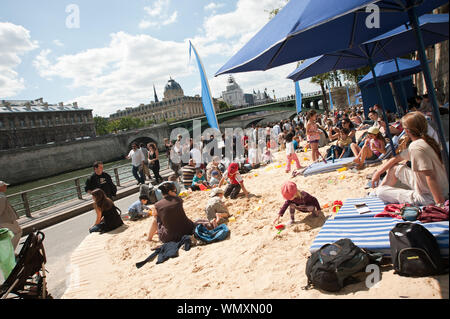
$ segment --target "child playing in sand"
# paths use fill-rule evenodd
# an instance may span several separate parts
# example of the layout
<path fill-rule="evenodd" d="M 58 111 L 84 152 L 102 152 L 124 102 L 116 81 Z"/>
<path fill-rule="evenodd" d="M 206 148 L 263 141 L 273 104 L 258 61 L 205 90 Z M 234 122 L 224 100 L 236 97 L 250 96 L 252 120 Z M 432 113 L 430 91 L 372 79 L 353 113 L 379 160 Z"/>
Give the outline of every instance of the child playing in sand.
<path fill-rule="evenodd" d="M 231 182 L 227 186 L 224 193 L 225 198 L 228 198 L 229 195 L 232 200 L 236 198 L 240 191 L 242 189 L 245 196 L 247 197 L 249 193 L 246 189 L 242 178 L 238 171 L 239 167 L 238 163 L 233 162 L 229 165 L 226 173 L 225 173 L 218 186 L 220 188 L 228 180 Z"/>
<path fill-rule="evenodd" d="M 300 164 L 299 160 L 294 148 L 293 142 L 294 134 L 290 132 L 286 135 L 285 139 L 286 141 L 286 156 L 287 160 L 286 173 L 290 172 L 291 165 L 291 161 L 294 160 L 296 165 L 296 168 L 299 169 L 303 168 Z"/>
<path fill-rule="evenodd" d="M 210 198 L 208 201 L 206 208 L 206 214 L 208 219 L 212 224 L 215 228 L 219 225 L 228 221 L 228 217 L 230 216 L 228 209 L 223 203 L 222 199 L 224 195 L 224 191 L 220 188 L 216 188 L 211 191 Z"/>
<path fill-rule="evenodd" d="M 220 175 L 219 171 L 215 170 L 214 169 L 211 173 L 211 177 L 209 183 L 211 187 L 215 187 L 219 184 L 220 180 L 218 178 Z"/>
<path fill-rule="evenodd" d="M 274 158 L 272 154 L 269 146 L 264 148 L 264 152 L 262 158 L 263 165 L 266 165 L 272 163 L 274 160 Z"/>
<path fill-rule="evenodd" d="M 274 224 L 278 224 L 281 218 L 284 214 L 287 208 L 289 207 L 291 220 L 287 225 L 295 223 L 295 210 L 298 210 L 302 212 L 311 212 L 316 218 L 321 212 L 321 208 L 319 203 L 317 199 L 311 195 L 304 191 L 298 190 L 297 185 L 293 182 L 289 181 L 284 183 L 281 189 L 281 193 L 286 200 L 284 204 L 278 213 L 278 217 L 274 220 Z"/>
<path fill-rule="evenodd" d="M 146 206 L 149 200 L 149 198 L 145 195 L 139 195 L 139 200 L 133 203 L 128 209 L 128 214 L 130 218 L 131 221 L 135 221 L 142 218 L 150 216 L 149 215 L 149 210 L 147 206 Z"/>
<path fill-rule="evenodd" d="M 197 167 L 195 176 L 193 177 L 192 186 L 192 190 L 201 190 L 201 185 L 206 186 L 204 187 L 209 187 L 209 185 L 206 181 L 204 174 L 203 176 L 203 171 Z"/>

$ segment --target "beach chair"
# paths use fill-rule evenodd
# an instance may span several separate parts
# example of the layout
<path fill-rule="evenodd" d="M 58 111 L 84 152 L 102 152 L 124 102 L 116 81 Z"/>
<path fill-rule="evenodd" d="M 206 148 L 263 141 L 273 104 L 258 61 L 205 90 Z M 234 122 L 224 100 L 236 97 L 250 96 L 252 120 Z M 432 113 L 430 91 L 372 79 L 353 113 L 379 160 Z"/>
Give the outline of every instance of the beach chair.
<path fill-rule="evenodd" d="M 45 268 L 46 258 L 43 242 L 45 235 L 39 231 L 35 231 L 29 234 L 18 255 L 16 265 L 4 282 L 0 287 L 0 299 L 49 299 L 53 298 L 47 293 L 46 276 L 46 272 Z"/>
<path fill-rule="evenodd" d="M 397 223 L 405 221 L 394 218 L 355 217 L 357 218 L 345 218 L 330 220 L 325 223 L 310 247 L 310 252 L 312 253 L 320 248 L 323 244 L 332 243 L 343 238 L 350 238 L 357 246 L 376 252 L 383 253 L 384 256 L 390 256 L 390 249 L 389 232 Z M 426 223 L 422 223 L 416 221 L 433 234 L 437 241 L 440 249 L 441 256 L 448 258 L 449 254 L 449 221 Z"/>
<path fill-rule="evenodd" d="M 304 177 L 312 175 L 322 173 L 330 172 L 346 166 L 348 167 L 353 166 L 353 161 L 356 157 L 346 157 L 348 158 L 335 159 L 334 162 L 329 158 L 327 159 L 327 163 L 322 162 L 317 162 L 313 163 L 301 172 Z M 388 142 L 385 148 L 386 152 L 374 160 L 366 160 L 365 163 L 371 165 L 369 164 L 374 164 L 382 161 L 383 160 L 388 158 L 394 154 L 392 148 Z M 396 136 L 393 140 L 394 147 L 397 148 L 399 139 L 405 134 L 404 130 L 400 135 Z"/>

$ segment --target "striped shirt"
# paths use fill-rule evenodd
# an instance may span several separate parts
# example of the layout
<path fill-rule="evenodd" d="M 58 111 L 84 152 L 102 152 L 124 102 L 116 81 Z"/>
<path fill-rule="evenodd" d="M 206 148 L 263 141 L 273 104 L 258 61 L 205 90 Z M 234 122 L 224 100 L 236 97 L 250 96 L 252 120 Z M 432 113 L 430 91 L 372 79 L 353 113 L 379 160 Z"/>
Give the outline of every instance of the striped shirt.
<path fill-rule="evenodd" d="M 196 168 L 193 166 L 187 165 L 182 168 L 182 174 L 184 187 L 187 188 L 192 186 L 193 179 L 195 175 Z"/>

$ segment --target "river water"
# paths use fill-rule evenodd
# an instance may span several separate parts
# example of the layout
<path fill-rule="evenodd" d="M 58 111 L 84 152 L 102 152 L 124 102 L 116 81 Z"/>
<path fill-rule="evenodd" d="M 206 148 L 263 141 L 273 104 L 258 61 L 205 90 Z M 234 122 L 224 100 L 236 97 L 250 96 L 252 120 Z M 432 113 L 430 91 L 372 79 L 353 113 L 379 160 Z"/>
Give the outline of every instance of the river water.
<path fill-rule="evenodd" d="M 73 199 L 77 198 L 77 194 L 74 179 L 79 178 L 82 194 L 85 195 L 84 187 L 86 179 L 93 173 L 93 167 L 81 169 L 34 181 L 8 187 L 6 193 L 7 196 L 15 194 L 7 199 L 16 210 L 20 216 L 25 215 L 25 211 L 22 198 L 20 194 L 27 191 L 28 202 L 32 213 L 39 210 Z M 110 175 L 114 183 L 116 184 L 114 172 L 114 168 L 118 168 L 121 184 L 136 180 L 131 173 L 131 160 L 124 159 L 122 160 L 104 163 L 104 171 Z M 160 154 L 161 171 L 167 168 L 167 162 L 165 154 Z M 152 176 L 154 174 L 150 171 Z"/>

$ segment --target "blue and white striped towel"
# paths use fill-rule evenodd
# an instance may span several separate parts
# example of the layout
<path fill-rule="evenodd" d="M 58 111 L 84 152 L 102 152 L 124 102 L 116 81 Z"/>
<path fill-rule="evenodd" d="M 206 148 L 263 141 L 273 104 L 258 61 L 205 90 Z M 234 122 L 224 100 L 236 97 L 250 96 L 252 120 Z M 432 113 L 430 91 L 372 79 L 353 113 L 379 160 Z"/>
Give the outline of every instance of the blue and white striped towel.
<path fill-rule="evenodd" d="M 324 244 L 331 243 L 343 238 L 350 238 L 358 247 L 367 249 L 372 251 L 381 252 L 387 256 L 390 256 L 389 232 L 397 223 L 405 221 L 394 218 L 386 218 L 360 217 L 358 218 L 345 218 L 330 220 L 326 221 L 310 248 L 311 253 L 317 250 Z M 436 237 L 442 257 L 449 257 L 449 221 L 426 223 L 415 222 L 422 225 Z"/>

